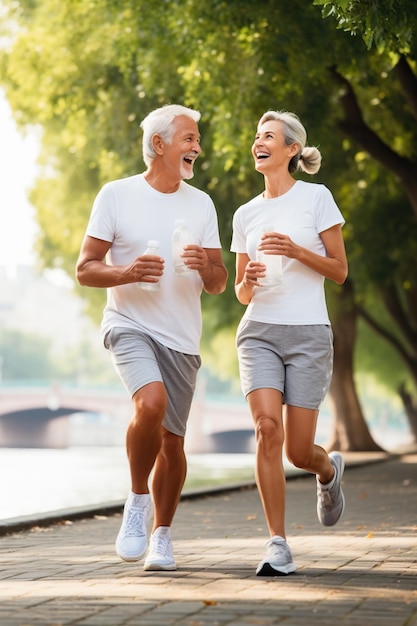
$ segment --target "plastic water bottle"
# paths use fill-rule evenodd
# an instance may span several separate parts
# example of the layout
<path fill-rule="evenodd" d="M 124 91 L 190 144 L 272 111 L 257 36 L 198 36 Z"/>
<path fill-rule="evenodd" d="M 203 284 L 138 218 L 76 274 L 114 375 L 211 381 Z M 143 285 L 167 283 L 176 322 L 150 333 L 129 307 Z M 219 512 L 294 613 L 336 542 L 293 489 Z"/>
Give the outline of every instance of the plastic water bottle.
<path fill-rule="evenodd" d="M 146 249 L 144 253 L 146 255 L 154 255 L 159 256 L 159 241 L 155 240 L 149 240 Z M 142 289 L 148 291 L 155 291 L 159 290 L 160 286 L 160 277 L 157 277 L 159 281 L 155 283 L 151 283 L 139 281 L 138 286 Z"/>
<path fill-rule="evenodd" d="M 184 262 L 184 259 L 180 256 L 184 251 L 184 246 L 186 245 L 195 243 L 195 238 L 187 226 L 186 220 L 182 219 L 177 219 L 175 222 L 175 228 L 172 237 L 172 251 L 174 266 L 174 271 L 177 276 L 189 277 L 193 275 L 194 270 L 190 269 Z"/>
<path fill-rule="evenodd" d="M 260 284 L 265 287 L 273 287 L 279 285 L 282 281 L 282 255 L 270 254 L 265 254 L 265 251 L 256 250 L 256 261 L 263 263 L 266 267 L 266 274 L 261 283 Z M 265 225 L 262 229 L 262 233 L 273 232 L 275 228 L 271 225 Z"/>

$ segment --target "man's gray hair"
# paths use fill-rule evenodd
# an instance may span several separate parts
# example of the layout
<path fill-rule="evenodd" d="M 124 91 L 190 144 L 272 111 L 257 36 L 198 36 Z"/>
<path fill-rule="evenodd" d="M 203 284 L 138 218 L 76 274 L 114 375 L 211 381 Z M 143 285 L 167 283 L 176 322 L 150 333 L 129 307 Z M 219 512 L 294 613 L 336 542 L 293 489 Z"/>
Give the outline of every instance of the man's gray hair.
<path fill-rule="evenodd" d="M 143 160 L 148 167 L 156 155 L 152 143 L 153 136 L 156 134 L 160 135 L 164 142 L 170 144 L 174 132 L 173 123 L 176 117 L 181 116 L 186 116 L 198 123 L 201 116 L 200 112 L 181 105 L 171 104 L 156 109 L 147 115 L 143 120 L 140 125 L 143 131 Z"/>

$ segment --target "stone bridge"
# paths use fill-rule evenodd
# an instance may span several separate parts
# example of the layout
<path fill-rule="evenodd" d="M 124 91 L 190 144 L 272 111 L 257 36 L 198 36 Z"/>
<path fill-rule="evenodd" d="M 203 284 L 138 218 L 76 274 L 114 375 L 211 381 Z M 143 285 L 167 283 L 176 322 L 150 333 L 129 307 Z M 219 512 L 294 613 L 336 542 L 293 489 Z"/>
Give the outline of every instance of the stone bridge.
<path fill-rule="evenodd" d="M 0 447 L 66 447 L 68 440 L 68 416 L 77 413 L 92 413 L 109 414 L 127 421 L 131 413 L 131 401 L 124 390 L 112 391 L 61 386 L 54 384 L 50 386 L 28 387 L 0 386 Z"/>
<path fill-rule="evenodd" d="M 94 389 L 56 385 L 40 387 L 17 387 L 0 385 L 0 447 L 42 447 L 65 448 L 68 444 L 68 417 L 76 413 L 89 413 L 106 414 L 122 420 L 126 425 L 132 413 L 131 401 L 125 389 Z M 247 405 L 208 401 L 202 389 L 197 388 L 190 414 L 186 442 L 187 451 L 195 453 L 206 452 L 241 452 L 254 451 L 253 441 L 252 423 Z"/>

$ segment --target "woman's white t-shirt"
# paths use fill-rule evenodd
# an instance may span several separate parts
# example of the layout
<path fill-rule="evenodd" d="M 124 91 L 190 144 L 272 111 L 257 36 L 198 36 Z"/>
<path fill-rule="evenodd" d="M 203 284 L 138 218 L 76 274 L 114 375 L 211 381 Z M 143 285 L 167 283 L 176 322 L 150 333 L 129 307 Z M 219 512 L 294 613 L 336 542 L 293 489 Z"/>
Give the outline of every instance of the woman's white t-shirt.
<path fill-rule="evenodd" d="M 238 208 L 233 217 L 233 231 L 231 251 L 237 253 L 246 253 L 251 260 L 255 260 L 257 247 L 265 224 L 272 225 L 274 231 L 289 236 L 293 242 L 319 255 L 325 256 L 326 252 L 320 233 L 338 224 L 344 224 L 344 219 L 328 188 L 321 184 L 297 181 L 290 190 L 277 198 L 265 199 L 260 195 Z M 274 324 L 291 325 L 329 324 L 324 288 L 324 277 L 296 260 L 282 256 L 283 275 L 281 283 L 273 288 L 255 287 L 254 294 L 244 314 L 244 319 Z"/>
<path fill-rule="evenodd" d="M 201 317 L 201 304 L 202 280 L 196 270 L 191 277 L 177 277 L 174 272 L 171 241 L 176 219 L 185 219 L 198 245 L 204 248 L 221 248 L 216 211 L 211 198 L 205 193 L 182 181 L 178 190 L 170 194 L 160 193 L 149 185 L 142 174 L 106 183 L 95 199 L 86 234 L 112 243 L 107 258 L 108 263 L 115 266 L 131 264 L 138 256 L 142 255 L 147 247 L 148 239 L 160 241 L 159 255 L 166 261 L 159 291 L 145 291 L 135 283 L 112 287 L 107 290 L 107 304 L 104 311 L 101 329 L 103 336 L 113 327 L 135 328 L 147 333 L 162 344 L 174 350 L 187 354 L 199 355 L 202 322 Z"/>

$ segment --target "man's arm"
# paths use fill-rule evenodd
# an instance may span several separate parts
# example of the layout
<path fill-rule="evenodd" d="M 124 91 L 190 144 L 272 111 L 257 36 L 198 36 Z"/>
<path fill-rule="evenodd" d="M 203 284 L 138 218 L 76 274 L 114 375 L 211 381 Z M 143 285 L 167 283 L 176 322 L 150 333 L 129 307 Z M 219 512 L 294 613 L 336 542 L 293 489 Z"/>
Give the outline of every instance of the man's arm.
<path fill-rule="evenodd" d="M 221 249 L 203 249 L 207 256 L 208 266 L 206 269 L 199 272 L 203 281 L 204 289 L 208 294 L 219 294 L 225 292 L 228 276 L 228 272 L 223 262 Z"/>
<path fill-rule="evenodd" d="M 160 256 L 144 255 L 136 258 L 130 265 L 116 266 L 105 264 L 105 258 L 107 253 L 111 246 L 110 242 L 94 238 L 87 235 L 83 241 L 78 261 L 76 267 L 76 277 L 79 283 L 83 286 L 108 288 L 120 285 L 142 281 L 145 282 L 156 282 L 155 278 L 160 277 L 163 273 L 164 261 Z"/>
<path fill-rule="evenodd" d="M 219 294 L 225 291 L 228 275 L 227 271 L 222 259 L 222 250 L 219 248 L 203 248 L 193 244 L 184 246 L 183 256 L 185 264 L 190 268 L 198 271 L 203 282 L 203 286 L 205 291 L 210 294 Z"/>

